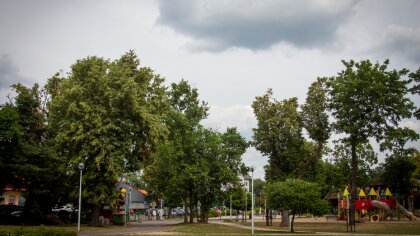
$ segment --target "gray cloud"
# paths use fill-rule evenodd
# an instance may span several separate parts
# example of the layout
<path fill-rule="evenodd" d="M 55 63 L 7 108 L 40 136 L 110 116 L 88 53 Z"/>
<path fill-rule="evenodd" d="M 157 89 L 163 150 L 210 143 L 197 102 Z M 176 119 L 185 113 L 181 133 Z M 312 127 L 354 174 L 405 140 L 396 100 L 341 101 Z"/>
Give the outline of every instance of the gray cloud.
<path fill-rule="evenodd" d="M 327 45 L 330 41 L 334 39 L 337 28 L 352 12 L 351 10 L 356 1 L 312 1 L 306 0 L 296 1 L 199 1 L 177 0 L 179 1 L 161 1 L 159 5 L 160 15 L 157 20 L 157 24 L 166 25 L 181 33 L 191 37 L 197 40 L 190 46 L 196 49 L 215 51 L 216 50 L 224 50 L 231 47 L 240 47 L 255 50 L 267 49 L 273 45 L 283 42 L 299 47 L 309 48 Z"/>
<path fill-rule="evenodd" d="M 19 70 L 18 66 L 14 63 L 8 54 L 0 54 L 0 89 L 8 89 L 12 84 L 17 83 L 22 83 L 29 82 L 28 79 L 27 79 L 19 74 Z"/>
<path fill-rule="evenodd" d="M 398 25 L 390 25 L 386 30 L 384 39 L 382 47 L 387 50 L 401 56 L 404 56 L 416 62 L 416 63 L 420 63 L 420 27 L 414 28 L 406 27 Z"/>

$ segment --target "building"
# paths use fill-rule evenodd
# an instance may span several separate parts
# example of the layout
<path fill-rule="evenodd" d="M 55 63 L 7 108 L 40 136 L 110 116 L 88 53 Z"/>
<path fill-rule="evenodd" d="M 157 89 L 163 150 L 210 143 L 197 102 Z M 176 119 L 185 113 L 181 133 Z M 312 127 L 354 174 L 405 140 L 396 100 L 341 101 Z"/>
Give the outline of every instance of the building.
<path fill-rule="evenodd" d="M 148 193 L 146 190 L 142 190 L 128 184 L 124 184 L 120 183 L 117 187 L 118 191 L 124 188 L 126 189 L 125 195 L 127 204 L 128 204 L 130 209 L 137 210 L 143 210 L 149 208 L 146 199 L 147 195 L 148 197 Z"/>
<path fill-rule="evenodd" d="M 21 189 L 15 189 L 11 187 L 7 187 L 2 190 L 3 193 L 1 199 L 1 205 L 9 205 L 24 206 L 25 202 L 25 200 L 23 196 L 22 191 Z"/>

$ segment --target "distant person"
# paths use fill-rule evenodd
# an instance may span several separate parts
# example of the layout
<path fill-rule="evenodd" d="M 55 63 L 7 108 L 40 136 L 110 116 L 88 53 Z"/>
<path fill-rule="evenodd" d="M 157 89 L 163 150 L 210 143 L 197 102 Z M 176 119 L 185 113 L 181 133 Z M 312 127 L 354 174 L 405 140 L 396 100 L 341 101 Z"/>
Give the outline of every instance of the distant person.
<path fill-rule="evenodd" d="M 221 211 L 218 207 L 216 210 L 217 215 L 221 220 Z"/>
<path fill-rule="evenodd" d="M 156 219 L 156 211 L 154 210 L 151 212 L 152 216 L 152 221 L 155 221 Z"/>

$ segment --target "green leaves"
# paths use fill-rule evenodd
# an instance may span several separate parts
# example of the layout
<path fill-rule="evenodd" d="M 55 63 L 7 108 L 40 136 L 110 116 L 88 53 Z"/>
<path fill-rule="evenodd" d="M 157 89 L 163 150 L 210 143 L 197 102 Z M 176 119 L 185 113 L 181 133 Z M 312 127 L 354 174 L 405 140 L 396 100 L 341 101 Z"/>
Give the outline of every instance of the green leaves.
<path fill-rule="evenodd" d="M 339 73 L 337 77 L 332 77 L 327 83 L 329 90 L 329 107 L 333 116 L 336 120 L 333 125 L 337 132 L 348 134 L 353 141 L 362 142 L 367 141 L 368 137 L 374 137 L 378 140 L 383 139 L 386 131 L 389 127 L 397 127 L 400 121 L 405 118 L 410 118 L 415 107 L 412 101 L 406 97 L 409 91 L 409 86 L 410 80 L 400 78 L 407 74 L 409 70 L 403 69 L 399 71 L 394 70 L 388 71 L 387 68 L 390 61 L 385 61 L 384 64 L 373 64 L 368 60 L 355 63 L 354 61 L 342 62 L 347 68 Z"/>
<path fill-rule="evenodd" d="M 266 180 L 282 180 L 289 176 L 297 175 L 298 169 L 304 160 L 304 140 L 302 136 L 302 124 L 299 116 L 297 98 L 293 98 L 281 101 L 277 101 L 272 98 L 272 92 L 270 88 L 264 96 L 256 98 L 252 105 L 258 124 L 257 128 L 252 129 L 254 134 L 252 143 L 261 153 L 269 158 L 269 164 L 266 168 Z"/>
<path fill-rule="evenodd" d="M 267 196 L 270 209 L 278 209 L 291 210 L 292 215 L 308 213 L 312 213 L 316 215 L 321 215 L 328 211 L 328 204 L 325 200 L 321 199 L 320 193 L 316 184 L 302 180 L 296 179 L 287 179 L 282 182 L 274 182 L 268 185 L 267 190 Z M 291 231 L 293 232 L 293 220 L 292 225 Z"/>
<path fill-rule="evenodd" d="M 97 57 L 89 57 L 78 61 L 72 66 L 72 70 L 69 76 L 60 80 L 59 92 L 56 93 L 49 105 L 51 126 L 56 132 L 55 139 L 59 146 L 62 154 L 67 157 L 73 167 L 74 173 L 78 173 L 76 166 L 80 161 L 86 164 L 84 182 L 85 188 L 84 197 L 89 198 L 98 204 L 112 202 L 114 193 L 113 187 L 122 173 L 139 169 L 143 162 L 147 160 L 160 141 L 167 136 L 167 128 L 162 122 L 164 114 L 169 106 L 165 88 L 162 84 L 163 80 L 150 69 L 139 67 L 139 61 L 134 52 L 130 51 L 114 62 Z M 53 77 L 50 81 L 51 86 L 57 83 L 57 78 Z"/>

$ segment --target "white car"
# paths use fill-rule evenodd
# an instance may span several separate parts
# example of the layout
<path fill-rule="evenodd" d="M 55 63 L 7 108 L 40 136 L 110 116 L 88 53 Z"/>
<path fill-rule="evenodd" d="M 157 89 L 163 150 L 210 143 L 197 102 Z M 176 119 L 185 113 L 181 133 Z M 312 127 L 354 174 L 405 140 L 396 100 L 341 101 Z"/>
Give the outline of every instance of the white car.
<path fill-rule="evenodd" d="M 60 207 L 56 207 L 52 209 L 52 212 L 62 212 L 60 211 L 73 212 L 74 210 L 74 209 L 72 205 L 73 204 L 67 204 L 67 205 Z"/>

